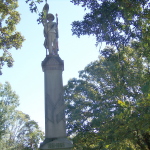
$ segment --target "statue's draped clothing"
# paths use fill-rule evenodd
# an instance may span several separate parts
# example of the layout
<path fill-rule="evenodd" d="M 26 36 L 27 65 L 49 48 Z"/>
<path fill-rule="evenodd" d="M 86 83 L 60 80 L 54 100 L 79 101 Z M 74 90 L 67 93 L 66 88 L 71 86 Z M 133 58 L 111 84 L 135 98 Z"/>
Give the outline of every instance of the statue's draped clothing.
<path fill-rule="evenodd" d="M 48 4 L 45 4 L 44 9 L 43 7 L 43 11 L 45 15 L 43 17 L 42 21 L 44 28 L 44 38 L 45 36 L 44 47 L 47 48 L 45 49 L 49 51 L 49 54 L 57 54 L 58 50 L 58 20 L 57 18 L 57 23 L 52 21 L 54 20 L 54 15 L 52 14 L 48 14 L 49 7 Z"/>
<path fill-rule="evenodd" d="M 49 50 L 49 52 L 52 52 L 57 50 L 58 48 L 57 42 L 58 40 L 56 36 L 57 26 L 58 25 L 54 22 L 49 22 L 45 24 L 44 27 L 44 35 L 45 39 L 44 44 L 45 48 Z"/>

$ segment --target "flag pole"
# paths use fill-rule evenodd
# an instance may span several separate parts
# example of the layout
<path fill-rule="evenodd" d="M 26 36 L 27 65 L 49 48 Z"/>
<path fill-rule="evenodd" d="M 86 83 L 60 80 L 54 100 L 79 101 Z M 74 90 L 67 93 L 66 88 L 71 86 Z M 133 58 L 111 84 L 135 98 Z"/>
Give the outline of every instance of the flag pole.
<path fill-rule="evenodd" d="M 47 52 L 47 47 L 46 50 L 46 57 L 48 53 Z M 45 1 L 47 5 L 47 0 L 45 0 Z M 46 19 L 46 23 L 47 25 L 47 21 Z M 48 24 L 47 27 L 48 29 Z"/>

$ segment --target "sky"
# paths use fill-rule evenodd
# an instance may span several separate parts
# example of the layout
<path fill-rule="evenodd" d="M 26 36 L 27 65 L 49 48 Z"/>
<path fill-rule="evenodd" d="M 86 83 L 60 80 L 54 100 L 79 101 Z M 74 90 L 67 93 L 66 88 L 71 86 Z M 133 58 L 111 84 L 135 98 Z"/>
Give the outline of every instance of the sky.
<path fill-rule="evenodd" d="M 42 130 L 44 131 L 45 122 L 44 109 L 44 73 L 42 72 L 41 63 L 44 59 L 46 55 L 46 51 L 43 45 L 44 41 L 43 28 L 42 24 L 38 25 L 37 20 L 39 14 L 32 14 L 29 10 L 29 6 L 25 2 L 25 0 L 19 0 L 19 6 L 18 10 L 21 15 L 21 20 L 17 27 L 17 31 L 22 33 L 26 40 L 23 44 L 22 48 L 18 50 L 14 49 L 10 50 L 15 61 L 13 67 L 9 68 L 5 65 L 2 70 L 3 74 L 0 78 L 0 82 L 4 84 L 7 80 L 11 84 L 12 88 L 19 96 L 20 102 L 19 110 L 27 114 L 34 120 L 38 123 Z M 81 20 L 86 12 L 84 10 L 81 6 L 77 6 L 70 2 L 70 0 L 47 0 L 50 8 L 48 13 L 58 14 L 59 24 L 59 55 L 62 60 L 64 60 L 63 83 L 65 86 L 70 78 L 78 77 L 78 71 L 83 70 L 86 65 L 93 61 L 98 60 L 99 51 L 99 47 L 95 46 L 96 41 L 94 36 L 82 36 L 79 38 L 72 34 L 71 27 L 71 23 L 74 21 Z M 38 6 L 38 10 L 41 12 L 45 2 Z"/>

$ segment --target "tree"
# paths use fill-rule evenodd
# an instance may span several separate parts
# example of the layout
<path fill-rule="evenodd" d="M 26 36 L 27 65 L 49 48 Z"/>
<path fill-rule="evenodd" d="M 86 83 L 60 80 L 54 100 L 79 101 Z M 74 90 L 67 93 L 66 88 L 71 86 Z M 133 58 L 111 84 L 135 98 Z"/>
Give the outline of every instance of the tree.
<path fill-rule="evenodd" d="M 14 150 L 27 149 L 38 149 L 38 145 L 41 140 L 43 140 L 43 133 L 40 129 L 36 121 L 30 119 L 29 115 L 23 113 L 23 112 L 16 110 L 17 106 L 19 105 L 19 101 L 18 97 L 14 91 L 11 88 L 10 84 L 7 81 L 4 85 L 0 84 L 0 119 L 1 117 L 0 124 L 0 149 L 5 150 Z"/>
<path fill-rule="evenodd" d="M 2 136 L 2 140 L 0 144 L 1 149 L 5 150 L 5 149 L 15 150 L 26 149 L 24 150 L 38 149 L 38 145 L 43 138 L 44 138 L 43 133 L 40 129 L 38 125 L 35 121 L 30 119 L 29 115 L 25 114 L 20 111 L 15 111 L 15 118 L 11 124 L 9 124 L 9 127 L 6 134 Z"/>
<path fill-rule="evenodd" d="M 0 84 L 0 119 L 1 117 L 0 124 L 0 138 L 1 140 L 2 136 L 6 131 L 10 123 L 10 119 L 11 120 L 15 119 L 13 118 L 14 112 L 18 105 L 19 105 L 19 101 L 18 97 L 14 91 L 12 91 L 12 89 L 9 83 L 7 81 L 4 85 Z"/>
<path fill-rule="evenodd" d="M 8 67 L 12 67 L 14 61 L 12 56 L 10 52 L 9 54 L 9 50 L 12 48 L 18 49 L 21 48 L 22 44 L 23 40 L 24 42 L 24 38 L 20 33 L 16 31 L 16 25 L 19 23 L 20 19 L 20 15 L 18 11 L 16 11 L 16 9 L 18 6 L 18 1 L 16 0 L 4 0 L 0 1 L 0 36 L 1 37 L 0 42 L 0 48 L 3 52 L 1 57 L 0 55 L 0 69 L 4 64 L 6 62 Z"/>
<path fill-rule="evenodd" d="M 37 13 L 37 11 L 40 15 L 40 12 L 38 11 L 37 2 L 39 4 L 43 2 L 43 0 L 35 0 L 37 1 L 31 0 L 26 0 L 25 2 L 29 4 L 29 8 L 32 13 L 34 12 Z"/>
<path fill-rule="evenodd" d="M 80 73 L 81 80 L 76 79 L 69 82 L 68 86 L 72 93 L 67 95 L 66 101 L 68 102 L 68 120 L 71 125 L 70 127 L 70 132 L 76 134 L 75 138 L 78 139 L 79 134 L 84 140 L 88 138 L 83 134 L 88 132 L 97 135 L 99 141 L 98 146 L 93 148 L 100 149 L 150 149 L 150 136 L 149 129 L 150 127 L 148 121 L 149 117 L 149 64 L 150 56 L 149 52 L 150 42 L 150 17 L 149 0 L 124 0 L 126 1 L 118 0 L 72 0 L 71 2 L 76 5 L 80 5 L 86 9 L 88 9 L 88 13 L 84 16 L 83 21 L 74 21 L 72 24 L 72 32 L 79 37 L 82 35 L 96 35 L 96 43 L 105 42 L 109 45 L 113 45 L 115 48 L 114 50 L 107 48 L 101 52 L 102 56 L 99 61 L 93 63 L 85 68 L 85 70 Z M 71 111 L 81 114 L 79 118 L 71 115 Z M 128 50 L 132 48 L 132 53 Z M 92 94 L 93 98 L 90 98 L 90 94 Z M 81 124 L 84 131 L 80 128 Z M 93 146 L 91 142 L 89 146 Z M 77 108 L 74 111 L 73 108 Z M 137 41 L 133 43 L 132 41 Z M 72 126 L 73 130 L 71 130 Z"/>
<path fill-rule="evenodd" d="M 131 40 L 142 41 L 143 41 L 142 45 L 147 47 L 147 45 L 150 46 L 150 37 L 149 33 L 150 29 L 150 11 L 149 0 L 72 0 L 71 2 L 75 4 L 76 5 L 80 5 L 86 9 L 88 9 L 88 13 L 84 16 L 83 21 L 74 21 L 72 24 L 72 30 L 73 34 L 78 36 L 79 37 L 82 35 L 95 35 L 97 44 L 101 42 L 105 42 L 110 45 L 115 45 L 117 48 L 123 45 L 125 45 L 129 44 Z"/>
<path fill-rule="evenodd" d="M 24 38 L 21 34 L 21 33 L 16 30 L 16 26 L 20 21 L 21 20 L 19 12 L 16 10 L 18 7 L 18 0 L 1 0 L 0 3 L 0 41 L 0 50 L 2 50 L 2 52 L 0 55 L 0 75 L 2 75 L 2 74 L 1 70 L 3 65 L 4 65 L 6 62 L 8 67 L 12 67 L 13 65 L 14 60 L 11 53 L 9 51 L 10 49 L 15 48 L 16 50 L 22 47 L 22 44 L 25 39 Z M 37 12 L 38 10 L 36 3 L 40 3 L 44 1 L 40 0 L 34 1 L 28 0 L 27 0 L 24 2 L 29 3 L 29 7 L 31 12 Z M 40 16 L 43 14 L 38 12 Z M 38 20 L 40 21 L 40 17 Z"/>
<path fill-rule="evenodd" d="M 118 53 L 115 49 L 107 47 L 102 52 L 100 58 L 96 61 L 90 64 L 81 72 L 80 70 L 79 79 L 73 79 L 68 82 L 68 85 L 65 86 L 65 99 L 67 106 L 66 112 L 68 119 L 67 130 L 68 128 L 68 134 L 73 136 L 74 145 L 75 145 L 74 149 L 82 149 L 80 150 L 89 149 L 106 149 L 117 150 L 126 149 L 135 150 L 141 149 L 146 150 L 150 149 L 150 127 L 149 123 L 150 117 L 150 100 L 149 94 L 150 90 L 149 85 L 149 63 L 148 59 L 143 57 L 141 53 L 141 48 L 137 48 L 135 54 L 136 41 L 130 47 L 120 48 Z"/>

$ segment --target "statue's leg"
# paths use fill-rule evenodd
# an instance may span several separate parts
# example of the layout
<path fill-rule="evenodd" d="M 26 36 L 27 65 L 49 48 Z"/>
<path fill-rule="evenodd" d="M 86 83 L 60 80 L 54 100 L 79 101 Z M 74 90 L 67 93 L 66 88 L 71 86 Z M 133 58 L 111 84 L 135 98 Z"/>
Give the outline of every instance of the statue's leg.
<path fill-rule="evenodd" d="M 49 54 L 52 54 L 53 53 L 52 48 L 53 50 L 52 43 L 52 37 L 53 36 L 49 35 L 48 42 L 48 46 Z"/>
<path fill-rule="evenodd" d="M 56 37 L 55 41 L 55 45 L 57 52 L 59 50 L 58 45 L 58 39 Z"/>
<path fill-rule="evenodd" d="M 54 39 L 53 44 L 53 48 L 55 56 L 56 55 L 59 54 L 57 52 L 56 39 Z"/>
<path fill-rule="evenodd" d="M 56 50 L 56 43 L 55 45 L 56 41 L 55 43 L 56 38 L 56 34 L 54 33 L 52 33 L 52 46 L 53 54 L 56 55 L 57 55 Z"/>

